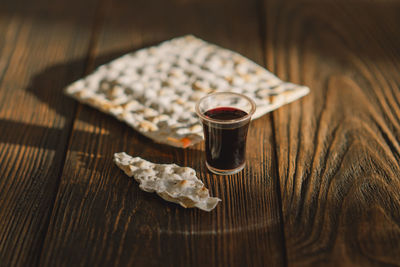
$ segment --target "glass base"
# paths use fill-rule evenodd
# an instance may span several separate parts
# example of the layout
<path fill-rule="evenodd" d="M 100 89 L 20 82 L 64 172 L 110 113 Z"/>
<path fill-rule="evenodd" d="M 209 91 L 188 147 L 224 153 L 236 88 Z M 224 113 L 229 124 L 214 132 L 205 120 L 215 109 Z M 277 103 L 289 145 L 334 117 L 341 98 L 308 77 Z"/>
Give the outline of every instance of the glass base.
<path fill-rule="evenodd" d="M 244 168 L 246 164 L 244 163 L 238 167 L 234 169 L 223 170 L 215 168 L 211 166 L 206 162 L 206 165 L 209 171 L 211 171 L 213 173 L 220 175 L 228 175 L 235 174 L 239 172 L 244 169 Z"/>

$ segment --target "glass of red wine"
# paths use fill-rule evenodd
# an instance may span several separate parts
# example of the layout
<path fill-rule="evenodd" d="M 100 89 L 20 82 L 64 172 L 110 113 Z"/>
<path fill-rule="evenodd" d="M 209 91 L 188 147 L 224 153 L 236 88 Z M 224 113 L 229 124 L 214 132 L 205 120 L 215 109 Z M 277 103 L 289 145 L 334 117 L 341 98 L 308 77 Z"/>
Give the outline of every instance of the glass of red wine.
<path fill-rule="evenodd" d="M 252 116 L 256 110 L 256 106 L 253 100 L 246 96 L 241 94 L 230 92 L 217 92 L 206 96 L 199 100 L 196 105 L 196 112 L 200 118 L 203 128 L 205 141 L 206 165 L 211 172 L 222 175 L 227 175 L 236 173 L 242 170 L 245 166 L 246 141 L 249 124 Z"/>

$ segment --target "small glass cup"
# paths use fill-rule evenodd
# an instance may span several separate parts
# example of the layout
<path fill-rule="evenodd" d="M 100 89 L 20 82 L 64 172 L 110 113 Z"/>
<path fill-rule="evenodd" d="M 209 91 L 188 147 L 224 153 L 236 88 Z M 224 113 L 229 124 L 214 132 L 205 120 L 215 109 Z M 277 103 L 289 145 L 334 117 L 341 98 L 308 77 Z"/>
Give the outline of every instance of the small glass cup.
<path fill-rule="evenodd" d="M 222 175 L 227 175 L 236 173 L 242 170 L 245 166 L 245 161 L 246 143 L 248 128 L 251 118 L 256 109 L 256 105 L 253 100 L 246 96 L 241 94 L 230 92 L 218 92 L 207 95 L 199 100 L 196 105 L 196 112 L 200 118 L 203 128 L 205 141 L 206 165 L 211 172 Z"/>

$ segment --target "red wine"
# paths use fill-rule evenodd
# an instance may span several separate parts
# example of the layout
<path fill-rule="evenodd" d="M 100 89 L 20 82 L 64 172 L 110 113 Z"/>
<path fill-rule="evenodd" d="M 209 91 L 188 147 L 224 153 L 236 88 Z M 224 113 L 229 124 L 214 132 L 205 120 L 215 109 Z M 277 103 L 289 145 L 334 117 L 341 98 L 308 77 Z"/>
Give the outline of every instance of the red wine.
<path fill-rule="evenodd" d="M 245 163 L 246 140 L 249 121 L 240 124 L 236 128 L 228 127 L 224 127 L 224 124 L 219 125 L 215 125 L 211 123 L 204 123 L 205 148 L 206 150 L 207 163 L 212 167 L 221 170 L 226 170 L 238 168 Z M 209 110 L 203 114 L 211 119 L 222 120 L 230 120 L 239 119 L 249 114 L 244 111 L 230 107 L 220 107 Z"/>

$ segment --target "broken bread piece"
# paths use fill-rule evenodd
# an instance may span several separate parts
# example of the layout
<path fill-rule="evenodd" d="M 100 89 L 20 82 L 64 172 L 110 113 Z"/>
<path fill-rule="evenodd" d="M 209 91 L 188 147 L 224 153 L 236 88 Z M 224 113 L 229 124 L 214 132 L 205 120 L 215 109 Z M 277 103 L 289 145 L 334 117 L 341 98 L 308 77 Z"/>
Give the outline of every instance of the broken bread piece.
<path fill-rule="evenodd" d="M 218 203 L 221 199 L 213 197 L 210 197 L 208 190 L 201 181 L 196 177 L 196 173 L 194 169 L 187 167 L 181 167 L 175 164 L 156 164 L 145 160 L 139 157 L 132 157 L 124 152 L 114 153 L 114 161 L 118 167 L 122 169 L 129 177 L 133 177 L 138 182 L 141 189 L 147 192 L 155 192 L 165 200 L 179 204 L 186 208 L 196 207 L 205 211 L 210 211 L 215 208 Z"/>

